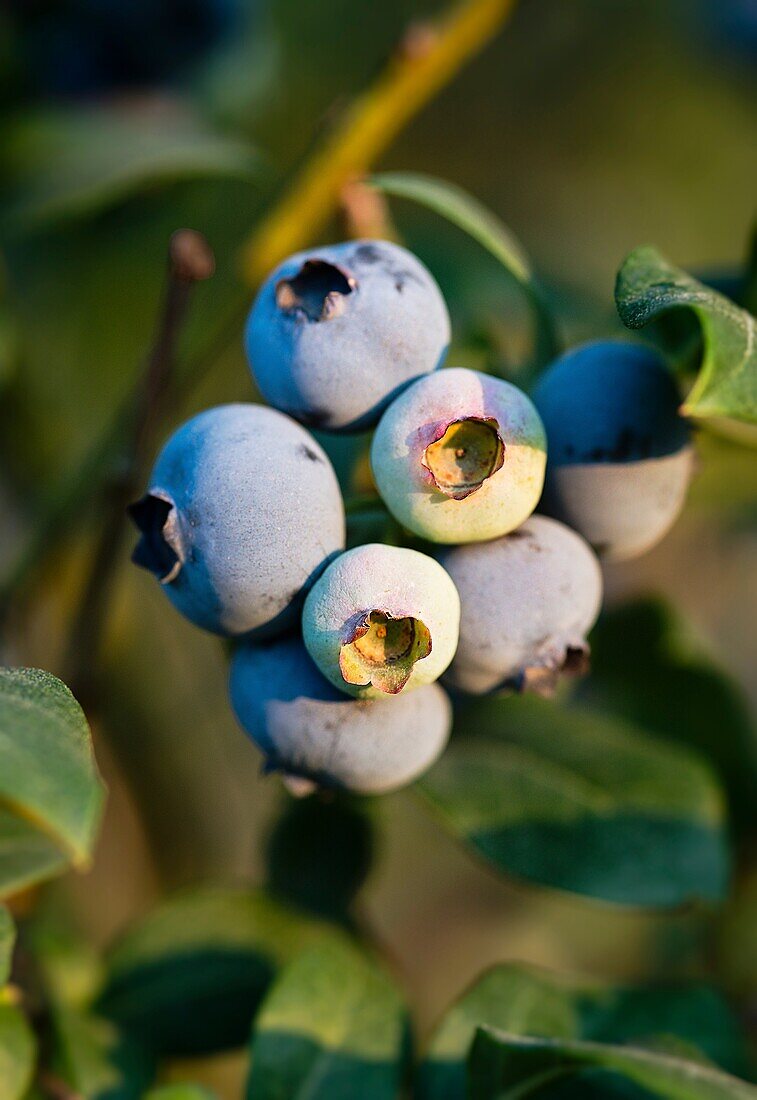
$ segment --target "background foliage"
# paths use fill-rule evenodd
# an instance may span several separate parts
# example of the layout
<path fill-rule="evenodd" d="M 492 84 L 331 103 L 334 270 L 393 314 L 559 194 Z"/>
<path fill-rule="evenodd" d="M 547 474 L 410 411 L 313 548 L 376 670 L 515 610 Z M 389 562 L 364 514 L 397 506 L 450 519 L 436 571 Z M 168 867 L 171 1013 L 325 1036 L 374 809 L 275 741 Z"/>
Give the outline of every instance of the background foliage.
<path fill-rule="evenodd" d="M 517 7 L 495 2 L 476 4 L 483 54 L 446 85 L 426 60 L 428 105 L 402 129 L 392 115 L 379 161 L 356 162 L 390 198 L 387 230 L 415 249 L 439 279 L 453 312 L 454 362 L 490 369 L 526 386 L 556 344 L 638 328 L 665 349 L 687 390 L 705 349 L 706 365 L 688 398 L 689 410 L 706 416 L 697 435 L 702 467 L 685 514 L 666 542 L 636 563 L 607 567 L 608 608 L 593 634 L 594 673 L 555 702 L 489 699 L 459 710 L 453 747 L 417 789 L 381 800 L 292 803 L 268 780 L 227 710 L 223 651 L 166 610 L 150 579 L 128 568 L 128 544 L 119 544 L 102 644 L 72 644 L 72 628 L 106 507 L 123 482 L 130 404 L 156 324 L 170 233 L 184 224 L 205 232 L 216 254 L 217 274 L 197 289 L 179 349 L 174 395 L 162 431 L 209 403 L 254 397 L 241 352 L 241 320 L 277 232 L 303 234 L 302 218 L 271 219 L 315 155 L 331 168 L 354 119 L 381 104 L 382 72 L 414 72 L 423 35 L 396 47 L 409 25 L 443 11 L 437 2 L 241 4 L 228 34 L 107 87 L 41 62 L 39 34 L 21 30 L 10 9 L 0 23 L 3 55 L 13 59 L 2 81 L 0 332 L 0 604 L 3 663 L 51 669 L 70 682 L 90 721 L 54 676 L 3 672 L 0 682 L 0 897 L 0 979 L 0 1100 L 49 1095 L 50 1077 L 86 1097 L 163 1100 L 286 1095 L 392 1097 L 409 1078 L 411 1018 L 422 1100 L 460 1096 L 469 1045 L 475 1097 L 542 1078 L 551 1096 L 754 1096 L 749 1030 L 757 1004 L 754 680 L 755 480 L 749 421 L 754 419 L 754 349 L 743 307 L 755 309 L 755 271 L 746 269 L 756 161 L 752 130 L 756 28 L 742 4 L 523 0 Z M 356 213 L 328 172 L 315 172 L 311 198 L 324 220 L 319 239 L 343 237 Z M 325 441 L 348 492 L 365 491 L 364 439 Z M 454 191 L 430 188 L 418 174 L 452 180 L 493 212 L 496 222 Z M 92 864 L 88 873 L 20 892 L 56 872 Z M 361 511 L 351 529 L 358 540 L 384 519 Z M 98 834 L 104 789 L 90 752 L 89 734 L 110 792 Z M 696 303 L 697 314 L 659 312 L 674 299 Z M 37 1046 L 48 1076 L 33 1074 Z"/>

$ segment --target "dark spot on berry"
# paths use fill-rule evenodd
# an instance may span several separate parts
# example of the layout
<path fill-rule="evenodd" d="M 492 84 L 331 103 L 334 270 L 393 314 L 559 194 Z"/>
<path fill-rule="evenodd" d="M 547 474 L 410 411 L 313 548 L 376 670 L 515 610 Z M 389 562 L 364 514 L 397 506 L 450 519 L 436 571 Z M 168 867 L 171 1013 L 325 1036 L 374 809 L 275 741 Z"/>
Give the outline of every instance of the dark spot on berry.
<path fill-rule="evenodd" d="M 323 462 L 319 454 L 306 444 L 300 444 L 298 447 L 298 452 L 310 461 L 318 463 Z"/>
<path fill-rule="evenodd" d="M 404 269 L 394 270 L 390 272 L 394 279 L 395 288 L 400 294 L 404 289 L 406 283 L 413 281 L 422 285 L 422 281 L 411 271 Z"/>
<path fill-rule="evenodd" d="M 371 243 L 365 243 L 358 246 L 354 254 L 355 259 L 364 263 L 369 264 L 378 263 L 382 257 L 382 252 L 377 246 Z"/>
<path fill-rule="evenodd" d="M 613 462 L 622 463 L 650 457 L 653 449 L 653 439 L 648 435 L 643 435 L 626 426 L 619 433 L 614 443 L 606 447 L 597 446 L 586 453 L 585 459 L 594 462 Z M 575 452 L 573 447 L 566 446 L 565 451 L 566 456 L 572 456 Z"/>

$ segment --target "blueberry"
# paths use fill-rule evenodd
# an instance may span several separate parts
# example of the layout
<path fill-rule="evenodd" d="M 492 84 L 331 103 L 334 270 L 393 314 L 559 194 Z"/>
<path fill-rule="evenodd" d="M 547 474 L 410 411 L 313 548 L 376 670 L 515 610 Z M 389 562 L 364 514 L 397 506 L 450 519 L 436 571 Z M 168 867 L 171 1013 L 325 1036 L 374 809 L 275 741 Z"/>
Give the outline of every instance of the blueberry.
<path fill-rule="evenodd" d="M 498 537 L 519 526 L 534 510 L 542 490 L 546 455 L 545 435 L 538 414 L 527 396 L 510 383 L 472 370 L 456 368 L 443 370 L 417 381 L 387 408 L 376 431 L 371 450 L 371 462 L 376 485 L 388 508 L 402 525 L 428 540 L 445 543 L 462 543 Z"/>
<path fill-rule="evenodd" d="M 153 470 L 147 495 L 129 509 L 142 534 L 133 561 L 155 573 L 172 603 L 192 622 L 215 633 L 231 636 L 272 633 L 296 619 L 301 594 L 334 553 L 344 548 L 345 526 L 343 505 L 336 477 L 323 450 L 305 429 L 280 413 L 262 406 L 240 404 L 215 407 L 194 417 L 177 430 L 164 447 Z"/>
<path fill-rule="evenodd" d="M 532 516 L 521 528 L 498 540 L 446 550 L 439 557 L 458 588 L 461 602 L 460 638 L 457 652 L 445 678 L 451 686 L 477 695 L 503 687 L 544 689 L 551 687 L 559 671 L 583 671 L 588 653 L 586 634 L 595 621 L 601 605 L 602 578 L 598 560 L 584 539 L 563 524 L 542 516 Z"/>
<path fill-rule="evenodd" d="M 455 586 L 442 566 L 428 556 L 413 550 L 369 543 L 346 552 L 332 562 L 310 591 L 305 603 L 302 622 L 305 645 L 320 671 L 338 688 L 359 698 L 375 698 L 436 681 L 452 660 L 458 640 L 460 605 Z"/>
<path fill-rule="evenodd" d="M 576 528 L 603 556 L 614 559 L 632 558 L 655 545 L 671 527 L 682 507 L 692 472 L 693 458 L 688 425 L 678 412 L 680 399 L 673 379 L 658 356 L 648 348 L 618 341 L 600 341 L 579 346 L 556 360 L 543 374 L 532 396 L 546 426 L 549 443 L 549 458 L 542 510 Z"/>
<path fill-rule="evenodd" d="M 386 403 L 412 380 L 434 370 L 444 360 L 451 329 L 446 306 L 434 278 L 413 254 L 390 242 L 362 240 L 297 254 L 284 261 L 266 280 L 252 308 L 246 330 L 246 349 L 255 381 L 267 401 L 306 424 L 326 430 L 360 430 L 374 425 Z"/>
<path fill-rule="evenodd" d="M 431 684 L 398 697 L 369 701 L 349 699 L 324 679 L 313 664 L 299 638 L 287 638 L 262 646 L 247 643 L 237 648 L 232 661 L 230 679 L 230 701 L 240 723 L 262 751 L 271 767 L 303 781 L 301 789 L 306 792 L 310 784 L 344 788 L 363 794 L 381 793 L 406 785 L 428 768 L 443 750 L 448 738 L 451 720 L 450 702 L 439 685 Z"/>

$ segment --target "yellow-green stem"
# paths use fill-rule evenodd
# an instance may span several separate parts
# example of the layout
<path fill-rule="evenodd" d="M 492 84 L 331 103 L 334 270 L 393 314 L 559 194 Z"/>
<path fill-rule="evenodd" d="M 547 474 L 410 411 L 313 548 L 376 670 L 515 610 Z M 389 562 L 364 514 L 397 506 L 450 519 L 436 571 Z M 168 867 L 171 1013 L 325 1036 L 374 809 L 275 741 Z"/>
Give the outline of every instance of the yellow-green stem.
<path fill-rule="evenodd" d="M 343 187 L 366 172 L 412 118 L 458 70 L 494 36 L 513 10 L 516 0 L 460 0 L 444 17 L 413 35 L 412 30 L 377 82 L 353 103 L 334 130 L 296 178 L 272 212 L 253 233 L 241 252 L 244 279 L 255 287 L 280 260 L 312 239 L 324 226 L 338 204 Z"/>

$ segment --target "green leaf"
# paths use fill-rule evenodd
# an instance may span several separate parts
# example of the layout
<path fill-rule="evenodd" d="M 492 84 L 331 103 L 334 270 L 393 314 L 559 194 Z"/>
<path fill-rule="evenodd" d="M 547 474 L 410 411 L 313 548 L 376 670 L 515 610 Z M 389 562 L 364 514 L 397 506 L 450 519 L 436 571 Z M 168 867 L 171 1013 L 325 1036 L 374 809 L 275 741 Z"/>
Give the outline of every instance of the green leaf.
<path fill-rule="evenodd" d="M 663 1044 L 693 1051 L 695 1059 L 709 1058 L 731 1072 L 747 1076 L 749 1067 L 745 1038 L 737 1018 L 723 998 L 711 987 L 691 983 L 650 987 L 613 988 L 572 980 L 518 964 L 502 964 L 485 973 L 448 1011 L 433 1034 L 419 1072 L 419 1100 L 465 1100 L 465 1062 L 476 1028 L 485 1025 L 513 1035 L 636 1044 L 657 1049 Z"/>
<path fill-rule="evenodd" d="M 506 964 L 492 969 L 481 977 L 447 1012 L 432 1037 L 418 1075 L 418 1100 L 465 1100 L 466 1060 L 477 1026 L 486 1024 L 514 1034 L 571 1037 L 577 1033 L 577 1013 L 569 990 L 560 988 L 548 975 L 528 967 Z"/>
<path fill-rule="evenodd" d="M 66 686 L 52 675 L 39 670 L 1 668 L 0 673 L 0 876 L 0 895 L 60 870 L 64 861 L 80 868 L 87 866 L 95 838 L 104 799 L 104 789 L 93 758 L 89 729 L 83 712 Z"/>
<path fill-rule="evenodd" d="M 390 981 L 347 940 L 335 937 L 302 953 L 284 970 L 266 998 L 256 1022 L 251 1051 L 251 1067 L 247 1092 L 248 1100 L 330 1100 L 358 1096 L 363 1100 L 395 1100 L 399 1093 L 403 1071 L 405 1032 L 405 1013 L 401 999 Z"/>
<path fill-rule="evenodd" d="M 650 731 L 692 747 L 708 757 L 725 782 L 733 815 L 746 830 L 752 828 L 754 816 L 754 792 L 757 787 L 757 734 L 747 704 L 734 680 L 687 641 L 685 625 L 664 602 L 652 598 L 608 609 L 604 612 L 592 634 L 592 674 L 581 687 L 582 696 Z"/>
<path fill-rule="evenodd" d="M 122 938 L 109 954 L 107 979 L 98 1003 L 101 1011 L 151 1049 L 166 1055 L 201 1054 L 241 1045 L 249 1035 L 250 1023 L 265 992 L 282 963 L 303 946 L 323 934 L 322 925 L 280 905 L 261 892 L 204 889 L 182 894 L 162 904 Z"/>
<path fill-rule="evenodd" d="M 670 1100 L 757 1100 L 757 1088 L 711 1067 L 662 1052 L 633 1047 L 574 1040 L 523 1037 L 483 1027 L 476 1032 L 469 1063 L 470 1100 L 514 1100 L 543 1093 L 545 1084 L 576 1074 L 586 1067 L 611 1071 L 648 1090 L 652 1095 Z"/>
<path fill-rule="evenodd" d="M 534 274 L 528 257 L 518 241 L 507 227 L 490 211 L 462 189 L 448 182 L 419 173 L 402 172 L 377 174 L 368 178 L 368 183 L 385 194 L 415 201 L 440 215 L 469 235 L 498 260 L 521 288 L 526 298 L 533 317 L 535 339 L 534 358 L 536 365 L 547 363 L 559 352 L 559 346 L 552 318 Z"/>
<path fill-rule="evenodd" d="M 9 809 L 4 809 L 0 804 L 0 895 L 11 895 L 35 883 L 52 877 L 64 871 L 68 865 L 68 858 L 55 843 Z"/>
<path fill-rule="evenodd" d="M 112 1022 L 102 1018 L 58 1006 L 53 1013 L 54 1050 L 53 1056 L 56 1073 L 73 1091 L 89 1100 L 139 1100 L 154 1078 L 155 1068 L 153 1059 L 134 1041 L 120 1032 Z"/>
<path fill-rule="evenodd" d="M 668 262 L 654 247 L 644 246 L 634 250 L 623 263 L 618 273 L 615 291 L 616 304 L 622 321 L 628 328 L 637 329 L 659 319 L 669 311 L 684 307 L 693 311 L 701 327 L 704 348 L 698 376 L 681 410 L 687 415 L 704 418 L 724 417 L 757 424 L 757 324 L 753 316 L 716 291 L 706 286 Z"/>
<path fill-rule="evenodd" d="M 574 1037 L 613 1044 L 626 1043 L 652 1049 L 687 1050 L 687 1056 L 702 1061 L 709 1061 L 738 1076 L 750 1076 L 751 1070 L 746 1038 L 737 1015 L 719 992 L 708 985 L 688 982 L 670 985 L 660 984 L 643 987 L 575 987 L 575 1005 L 580 1018 L 580 1029 Z"/>
<path fill-rule="evenodd" d="M 667 744 L 613 718 L 532 697 L 486 698 L 461 708 L 457 720 L 458 731 L 446 753 L 418 785 L 453 833 L 500 870 L 538 883 L 621 904 L 652 907 L 673 906 L 697 899 L 720 900 L 727 887 L 729 866 L 721 791 L 708 767 L 697 756 L 678 745 Z"/>
<path fill-rule="evenodd" d="M 13 176 L 16 192 L 5 217 L 7 227 L 34 231 L 61 220 L 95 215 L 138 191 L 192 177 L 235 177 L 249 180 L 261 172 L 260 159 L 250 146 L 236 139 L 216 133 L 187 109 L 161 112 L 143 112 L 101 105 L 62 109 L 19 117 L 5 136 L 5 151 Z"/>
<path fill-rule="evenodd" d="M 36 1057 L 36 1043 L 31 1029 L 20 1009 L 13 1005 L 0 1002 L 0 1100 L 20 1100 L 30 1085 Z"/>
<path fill-rule="evenodd" d="M 15 930 L 12 918 L 8 910 L 5 906 L 0 905 L 0 990 L 9 979 L 10 974 L 12 955 L 15 939 Z"/>
<path fill-rule="evenodd" d="M 268 841 L 266 852 L 267 884 L 271 892 L 283 900 L 319 916 L 341 922 L 348 922 L 351 904 L 370 870 L 373 854 L 373 825 L 363 800 L 359 802 L 343 794 L 330 798 L 287 799 Z"/>

